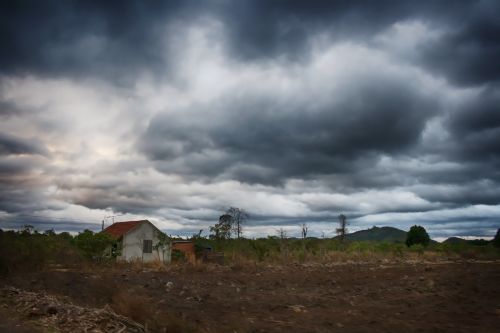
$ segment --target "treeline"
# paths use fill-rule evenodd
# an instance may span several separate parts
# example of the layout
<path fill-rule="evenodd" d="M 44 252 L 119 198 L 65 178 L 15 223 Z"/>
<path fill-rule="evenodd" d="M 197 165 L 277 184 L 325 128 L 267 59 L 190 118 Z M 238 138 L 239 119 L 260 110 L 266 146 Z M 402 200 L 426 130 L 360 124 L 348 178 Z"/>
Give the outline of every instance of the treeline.
<path fill-rule="evenodd" d="M 74 236 L 67 232 L 55 233 L 52 229 L 41 233 L 35 230 L 30 226 L 25 226 L 22 230 L 16 231 L 5 231 L 0 228 L 0 274 L 4 275 L 17 271 L 40 269 L 50 264 L 72 265 L 88 261 L 94 261 L 102 259 L 106 248 L 115 242 L 109 235 L 102 233 L 95 233 L 89 230 L 86 230 Z"/>
<path fill-rule="evenodd" d="M 387 258 L 409 258 L 413 256 L 479 258 L 491 259 L 500 257 L 500 238 L 498 234 L 493 241 L 474 241 L 455 243 L 443 243 L 427 242 L 426 237 L 423 243 L 410 244 L 408 240 L 404 242 L 356 241 L 341 241 L 335 238 L 288 238 L 283 236 L 270 236 L 265 238 L 251 239 L 242 238 L 217 239 L 210 237 L 201 237 L 199 232 L 190 238 L 200 253 L 209 249 L 218 252 L 223 252 L 226 263 L 243 262 L 277 262 L 285 264 L 289 262 L 360 260 L 367 260 Z M 114 258 L 107 255 L 105 249 L 115 242 L 109 235 L 86 230 L 74 236 L 66 232 L 56 233 L 51 230 L 41 233 L 28 226 L 18 231 L 0 231 L 0 275 L 27 270 L 36 270 L 52 265 L 78 265 L 86 263 L 112 263 Z M 409 232 L 409 239 L 413 237 Z"/>
<path fill-rule="evenodd" d="M 285 262 L 292 261 L 297 262 L 329 260 L 374 259 L 390 257 L 402 259 L 406 257 L 426 255 L 433 256 L 447 256 L 467 258 L 500 258 L 500 249 L 490 241 L 484 241 L 460 243 L 443 243 L 415 244 L 408 246 L 403 242 L 361 241 L 343 241 L 333 238 L 283 238 L 275 236 L 270 236 L 266 238 L 252 239 L 245 238 L 220 240 L 198 237 L 193 238 L 198 249 L 210 247 L 215 251 L 224 252 L 227 261 L 242 259 L 258 262 Z"/>

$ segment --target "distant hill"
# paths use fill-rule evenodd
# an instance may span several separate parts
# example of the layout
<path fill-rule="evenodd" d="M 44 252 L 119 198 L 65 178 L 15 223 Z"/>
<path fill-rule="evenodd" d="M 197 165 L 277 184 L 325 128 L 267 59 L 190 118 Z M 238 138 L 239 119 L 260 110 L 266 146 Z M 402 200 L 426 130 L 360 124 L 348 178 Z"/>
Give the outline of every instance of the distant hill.
<path fill-rule="evenodd" d="M 444 241 L 443 242 L 443 243 L 452 244 L 461 244 L 466 243 L 468 244 L 482 246 L 487 245 L 491 242 L 483 239 L 476 239 L 468 240 L 458 237 L 450 237 Z"/>
<path fill-rule="evenodd" d="M 467 240 L 463 239 L 459 237 L 450 237 L 443 241 L 443 243 L 455 244 L 458 243 L 467 243 Z"/>
<path fill-rule="evenodd" d="M 351 233 L 346 235 L 346 240 L 353 241 L 375 241 L 398 242 L 403 242 L 406 240 L 407 232 L 393 227 L 372 227 L 374 228 L 359 231 Z"/>

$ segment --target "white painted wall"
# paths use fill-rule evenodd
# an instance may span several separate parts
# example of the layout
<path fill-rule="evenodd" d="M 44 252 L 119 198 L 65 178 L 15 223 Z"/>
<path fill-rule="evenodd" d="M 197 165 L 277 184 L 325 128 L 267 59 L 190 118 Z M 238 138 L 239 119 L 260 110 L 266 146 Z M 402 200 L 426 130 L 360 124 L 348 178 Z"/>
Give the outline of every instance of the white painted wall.
<path fill-rule="evenodd" d="M 170 262 L 171 256 L 171 250 L 169 245 L 167 247 L 158 251 L 153 248 L 158 242 L 157 231 L 149 222 L 143 222 L 123 236 L 121 254 L 117 259 L 122 260 L 130 261 L 137 260 L 147 262 L 158 260 L 166 262 Z M 143 253 L 143 240 L 152 240 L 153 247 L 152 253 Z"/>

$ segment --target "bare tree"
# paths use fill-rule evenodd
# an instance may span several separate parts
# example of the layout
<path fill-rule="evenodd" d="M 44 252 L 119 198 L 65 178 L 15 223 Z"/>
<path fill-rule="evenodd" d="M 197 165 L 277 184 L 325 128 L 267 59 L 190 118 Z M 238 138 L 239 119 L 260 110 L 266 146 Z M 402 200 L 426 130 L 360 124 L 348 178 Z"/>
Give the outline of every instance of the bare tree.
<path fill-rule="evenodd" d="M 307 236 L 308 231 L 308 227 L 306 223 L 303 223 L 301 226 L 301 235 L 304 240 Z"/>
<path fill-rule="evenodd" d="M 283 240 L 287 238 L 287 233 L 285 229 L 283 228 L 279 228 L 281 229 L 277 230 L 278 235 L 281 240 Z"/>
<path fill-rule="evenodd" d="M 346 227 L 348 223 L 347 224 L 347 219 L 345 215 L 341 214 L 338 216 L 339 220 L 339 228 L 336 229 L 337 234 L 340 238 L 341 242 L 343 242 L 346 234 L 347 233 L 347 229 Z"/>
<path fill-rule="evenodd" d="M 249 214 L 243 209 L 238 208 L 234 207 L 230 207 L 226 212 L 226 216 L 227 215 L 231 216 L 232 220 L 232 225 L 233 229 L 236 234 L 238 239 L 241 238 L 242 232 L 242 225 L 245 223 L 249 216 Z"/>

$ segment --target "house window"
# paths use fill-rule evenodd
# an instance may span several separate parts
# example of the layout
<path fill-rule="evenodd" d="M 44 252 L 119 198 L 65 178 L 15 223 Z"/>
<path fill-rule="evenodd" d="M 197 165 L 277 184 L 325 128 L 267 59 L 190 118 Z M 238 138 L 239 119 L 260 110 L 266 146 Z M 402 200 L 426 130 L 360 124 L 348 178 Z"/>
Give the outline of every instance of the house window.
<path fill-rule="evenodd" d="M 143 253 L 152 253 L 152 240 L 143 240 Z"/>

